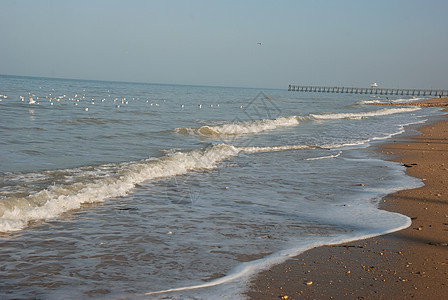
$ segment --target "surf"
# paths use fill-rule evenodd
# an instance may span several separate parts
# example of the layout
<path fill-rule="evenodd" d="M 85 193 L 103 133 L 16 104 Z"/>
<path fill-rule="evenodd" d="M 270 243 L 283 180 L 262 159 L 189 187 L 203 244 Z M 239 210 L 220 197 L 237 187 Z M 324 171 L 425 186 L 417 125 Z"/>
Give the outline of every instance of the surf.
<path fill-rule="evenodd" d="M 207 125 L 196 128 L 177 128 L 173 130 L 178 133 L 196 135 L 212 138 L 228 137 L 231 136 L 242 135 L 255 134 L 267 131 L 271 131 L 280 128 L 300 125 L 299 117 L 295 116 L 290 116 L 288 117 L 281 117 L 276 119 L 272 119 L 248 121 L 233 121 L 233 122 L 221 125 Z"/>
<path fill-rule="evenodd" d="M 222 144 L 209 147 L 185 152 L 177 152 L 158 158 L 151 158 L 139 161 L 68 170 L 53 171 L 45 181 L 50 182 L 59 182 L 37 191 L 23 191 L 19 193 L 9 193 L 0 204 L 0 232 L 8 232 L 21 230 L 27 227 L 31 221 L 43 221 L 55 219 L 65 212 L 81 208 L 83 204 L 103 202 L 107 199 L 122 197 L 130 193 L 135 186 L 145 181 L 186 174 L 191 171 L 214 169 L 219 162 L 237 155 L 240 151 L 233 146 Z M 24 175 L 19 173 L 17 177 L 27 178 L 28 182 L 36 183 L 43 177 L 35 174 Z M 14 176 L 10 175 L 10 181 Z"/>
<path fill-rule="evenodd" d="M 371 117 L 381 116 L 385 116 L 400 113 L 407 113 L 415 111 L 421 109 L 417 107 L 413 107 L 411 108 L 387 108 L 374 111 L 355 113 L 339 113 L 317 114 L 310 114 L 310 117 L 316 120 L 325 120 L 346 119 L 353 120 Z"/>
<path fill-rule="evenodd" d="M 2 181 L 25 181 L 29 185 L 21 189 L 6 193 L 0 204 L 0 232 L 10 232 L 22 230 L 28 226 L 30 222 L 55 220 L 62 214 L 69 211 L 79 209 L 86 204 L 104 202 L 108 199 L 123 197 L 131 193 L 134 188 L 143 182 L 187 174 L 188 172 L 210 170 L 219 167 L 219 163 L 243 153 L 252 154 L 257 153 L 317 149 L 341 148 L 349 144 L 317 145 L 290 145 L 237 147 L 225 144 L 215 144 L 208 147 L 185 152 L 179 151 L 166 151 L 166 155 L 159 158 L 149 158 L 145 160 L 95 166 L 90 166 L 72 169 L 48 171 L 41 173 L 17 174 L 9 173 Z M 6 192 L 8 186 L 4 185 L 2 189 Z"/>
<path fill-rule="evenodd" d="M 29 185 L 17 191 L 6 193 L 0 204 L 0 232 L 10 232 L 22 230 L 31 222 L 52 220 L 57 218 L 62 214 L 69 211 L 79 209 L 85 204 L 94 203 L 100 203 L 110 199 L 126 196 L 138 185 L 146 181 L 172 177 L 186 174 L 193 171 L 203 171 L 217 168 L 219 163 L 236 156 L 240 153 L 255 153 L 322 148 L 316 145 L 283 145 L 267 147 L 260 146 L 246 147 L 236 147 L 225 144 L 216 144 L 208 147 L 185 152 L 179 151 L 172 152 L 168 151 L 166 155 L 159 158 L 149 158 L 144 160 L 97 166 L 90 166 L 66 170 L 57 170 L 40 173 L 18 174 L 8 174 L 3 181 L 25 181 Z M 48 185 L 39 188 L 43 183 Z M 3 191 L 7 189 L 5 184 Z"/>
<path fill-rule="evenodd" d="M 272 131 L 286 127 L 294 127 L 300 125 L 302 121 L 330 120 L 341 119 L 354 120 L 358 120 L 369 117 L 384 116 L 401 113 L 407 113 L 421 109 L 415 106 L 411 108 L 387 108 L 369 112 L 349 113 L 333 113 L 311 114 L 304 116 L 293 115 L 274 119 L 269 119 L 245 121 L 234 121 L 229 123 L 218 125 L 206 125 L 196 128 L 175 128 L 173 131 L 179 134 L 194 135 L 213 139 L 244 135 L 258 134 L 268 131 Z"/>

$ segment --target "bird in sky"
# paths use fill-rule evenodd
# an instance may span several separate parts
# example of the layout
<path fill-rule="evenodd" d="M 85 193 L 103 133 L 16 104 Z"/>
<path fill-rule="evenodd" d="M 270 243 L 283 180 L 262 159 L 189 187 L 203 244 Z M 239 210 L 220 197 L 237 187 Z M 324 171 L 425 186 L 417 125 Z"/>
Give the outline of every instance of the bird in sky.
<path fill-rule="evenodd" d="M 260 42 L 256 43 L 259 45 L 262 45 L 262 43 Z"/>

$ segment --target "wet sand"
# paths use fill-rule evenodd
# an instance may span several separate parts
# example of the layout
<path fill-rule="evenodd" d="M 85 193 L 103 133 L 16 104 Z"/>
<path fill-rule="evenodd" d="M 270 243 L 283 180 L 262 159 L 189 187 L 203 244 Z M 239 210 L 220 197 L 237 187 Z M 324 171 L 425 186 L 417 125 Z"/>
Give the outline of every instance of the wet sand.
<path fill-rule="evenodd" d="M 389 143 L 383 144 L 379 150 L 385 158 L 404 164 L 409 175 L 422 179 L 425 186 L 417 189 L 403 190 L 385 197 L 380 208 L 396 212 L 412 217 L 412 225 L 406 229 L 390 234 L 340 245 L 315 248 L 259 274 L 251 283 L 250 289 L 246 294 L 248 299 L 437 299 L 448 299 L 448 120 L 444 116 L 442 119 L 419 128 L 421 135 L 399 137 Z M 440 98 L 405 104 L 415 106 L 448 106 L 448 98 Z M 403 104 L 386 104 L 398 106 Z"/>

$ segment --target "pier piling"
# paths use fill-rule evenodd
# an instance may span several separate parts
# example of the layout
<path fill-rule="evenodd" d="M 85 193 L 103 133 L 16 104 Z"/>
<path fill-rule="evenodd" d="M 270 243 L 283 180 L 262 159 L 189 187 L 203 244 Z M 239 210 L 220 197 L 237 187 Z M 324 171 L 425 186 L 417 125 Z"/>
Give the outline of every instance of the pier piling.
<path fill-rule="evenodd" d="M 356 94 L 395 95 L 430 96 L 437 96 L 441 97 L 448 96 L 448 90 L 417 89 L 410 89 L 388 88 L 371 87 L 367 88 L 350 87 L 326 86 L 308 86 L 294 85 L 290 84 L 288 87 L 288 91 L 308 92 L 329 93 L 347 93 Z"/>

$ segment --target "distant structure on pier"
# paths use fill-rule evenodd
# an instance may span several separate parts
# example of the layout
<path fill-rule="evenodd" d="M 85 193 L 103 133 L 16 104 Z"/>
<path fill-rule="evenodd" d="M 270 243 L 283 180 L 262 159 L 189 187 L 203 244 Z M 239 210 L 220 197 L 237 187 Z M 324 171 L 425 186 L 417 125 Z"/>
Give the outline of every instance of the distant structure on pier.
<path fill-rule="evenodd" d="M 434 89 L 411 89 L 389 88 L 383 88 L 379 87 L 377 83 L 373 83 L 368 87 L 361 88 L 357 87 L 349 87 L 327 86 L 309 86 L 293 85 L 289 85 L 288 91 L 311 92 L 336 93 L 345 93 L 364 94 L 387 95 L 395 95 L 428 96 L 435 96 L 441 97 L 448 96 L 448 90 Z"/>

